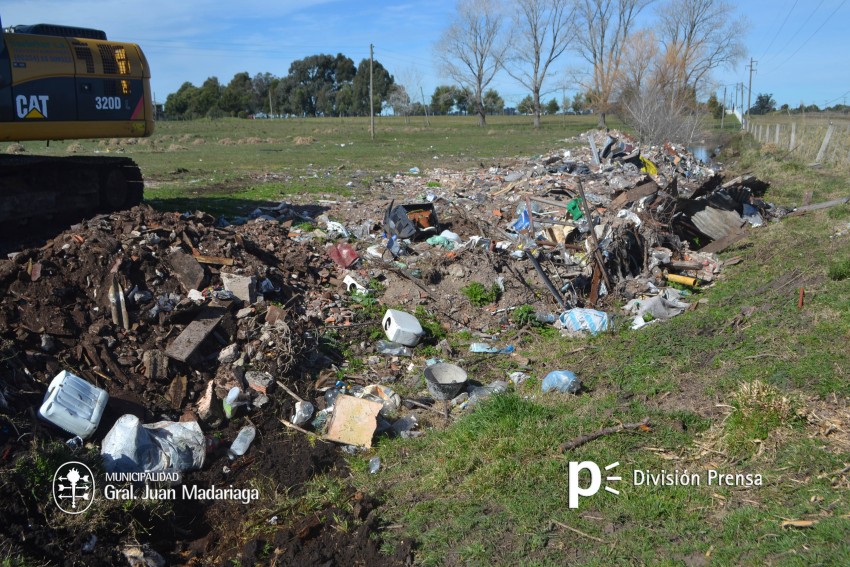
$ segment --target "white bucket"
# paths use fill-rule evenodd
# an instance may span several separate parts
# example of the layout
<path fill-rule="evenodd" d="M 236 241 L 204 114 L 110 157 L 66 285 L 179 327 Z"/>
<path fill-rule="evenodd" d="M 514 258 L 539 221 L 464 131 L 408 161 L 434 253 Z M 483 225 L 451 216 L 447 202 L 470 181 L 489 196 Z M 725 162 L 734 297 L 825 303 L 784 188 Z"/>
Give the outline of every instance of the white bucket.
<path fill-rule="evenodd" d="M 72 434 L 86 439 L 96 430 L 102 416 L 108 397 L 106 391 L 91 384 L 75 375 L 63 370 L 50 383 L 43 403 L 38 412 L 40 417 Z"/>
<path fill-rule="evenodd" d="M 413 315 L 399 310 L 389 309 L 385 314 L 382 321 L 383 328 L 389 340 L 407 346 L 415 346 L 419 341 L 423 334 L 423 330 L 418 320 Z"/>

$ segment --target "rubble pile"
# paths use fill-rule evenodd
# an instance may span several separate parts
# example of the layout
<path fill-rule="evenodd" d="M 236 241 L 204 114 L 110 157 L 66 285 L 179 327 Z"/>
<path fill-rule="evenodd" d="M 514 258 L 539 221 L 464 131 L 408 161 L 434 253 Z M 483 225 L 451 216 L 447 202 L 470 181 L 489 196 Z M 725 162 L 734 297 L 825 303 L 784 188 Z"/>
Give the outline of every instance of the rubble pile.
<path fill-rule="evenodd" d="M 761 200 L 768 184 L 748 176 L 724 181 L 720 172 L 670 144 L 642 151 L 628 136 L 614 132 L 593 132 L 567 142 L 572 147 L 524 162 L 466 172 L 433 170 L 423 175 L 417 170 L 377 180 L 366 198 L 350 201 L 271 203 L 240 218 L 216 218 L 204 213 L 162 213 L 145 206 L 94 218 L 71 228 L 39 249 L 23 250 L 0 262 L 0 328 L 6 371 L 11 371 L 4 395 L 14 400 L 14 384 L 24 376 L 45 385 L 61 371 L 69 371 L 135 407 L 145 420 L 199 421 L 207 431 L 224 426 L 228 418 L 271 405 L 292 416 L 293 425 L 323 431 L 336 395 L 345 394 L 394 408 L 381 416 L 398 418 L 399 399 L 385 384 L 413 374 L 427 402 L 428 392 L 418 360 L 406 367 L 399 357 L 413 355 L 423 329 L 419 327 L 412 342 L 394 343 L 386 313 L 411 329 L 420 323 L 408 313 L 420 307 L 446 330 L 466 329 L 495 344 L 472 343 L 472 354 L 512 354 L 514 346 L 499 344 L 498 329 L 524 323 L 512 315 L 519 309 L 531 310 L 535 321 L 560 327 L 565 334 L 608 330 L 612 298 L 624 300 L 634 328 L 678 315 L 689 307 L 690 290 L 715 280 L 723 265 L 714 253 L 743 236 L 746 224 L 755 226 L 786 213 Z M 481 385 L 472 381 L 459 393 L 468 397 L 478 388 L 502 389 L 502 384 Z M 352 353 L 367 360 L 366 368 L 346 368 Z M 391 341 L 377 341 L 372 331 L 380 325 Z M 448 358 L 452 349 L 441 342 L 441 350 Z M 329 330 L 337 337 L 323 342 Z"/>
<path fill-rule="evenodd" d="M 88 438 L 100 449 L 105 470 L 133 472 L 190 471 L 184 483 L 245 483 L 239 475 L 252 469 L 270 474 L 288 490 L 342 458 L 326 444 L 312 444 L 304 435 L 339 443 L 351 453 L 370 447 L 374 435 L 414 436 L 535 375 L 541 378 L 542 392 L 582 393 L 581 379 L 568 369 L 540 368 L 521 354 L 523 326 L 553 325 L 566 336 L 615 330 L 622 320 L 633 329 L 674 317 L 693 307 L 693 292 L 719 278 L 724 263 L 715 255 L 745 235 L 747 230 L 788 213 L 762 200 L 769 185 L 748 175 L 725 181 L 719 168 L 701 162 L 679 146 L 641 148 L 624 133 L 595 131 L 564 142 L 567 148 L 531 159 L 468 171 L 418 169 L 376 179 L 355 198 L 316 199 L 311 195 L 292 196 L 291 202 L 267 203 L 239 217 L 216 218 L 203 212 L 171 213 L 145 206 L 88 219 L 38 247 L 17 251 L 0 260 L 0 451 L 5 462 L 26 451 L 20 427 L 65 440 L 76 449 Z M 176 554 L 190 546 L 168 535 L 159 543 Z M 213 518 L 227 506 L 218 503 L 203 512 Z M 374 456 L 368 470 L 378 473 L 381 460 Z M 509 356 L 509 366 L 483 362 Z M 616 304 L 627 317 L 612 320 Z"/>

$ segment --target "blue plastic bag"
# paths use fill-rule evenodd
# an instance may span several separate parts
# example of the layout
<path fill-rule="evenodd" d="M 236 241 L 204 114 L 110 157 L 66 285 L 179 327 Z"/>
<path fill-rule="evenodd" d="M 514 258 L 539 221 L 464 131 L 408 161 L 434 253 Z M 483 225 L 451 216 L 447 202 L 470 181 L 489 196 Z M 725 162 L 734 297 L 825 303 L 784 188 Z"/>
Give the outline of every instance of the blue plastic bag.
<path fill-rule="evenodd" d="M 564 393 L 576 393 L 581 387 L 581 383 L 579 379 L 573 372 L 566 370 L 555 370 L 546 375 L 542 383 L 542 392 L 548 392 L 552 390 L 557 390 Z"/>
<path fill-rule="evenodd" d="M 608 313 L 591 309 L 575 308 L 565 312 L 560 315 L 559 319 L 563 327 L 568 330 L 574 332 L 588 331 L 595 336 L 600 332 L 607 330 L 609 321 Z"/>

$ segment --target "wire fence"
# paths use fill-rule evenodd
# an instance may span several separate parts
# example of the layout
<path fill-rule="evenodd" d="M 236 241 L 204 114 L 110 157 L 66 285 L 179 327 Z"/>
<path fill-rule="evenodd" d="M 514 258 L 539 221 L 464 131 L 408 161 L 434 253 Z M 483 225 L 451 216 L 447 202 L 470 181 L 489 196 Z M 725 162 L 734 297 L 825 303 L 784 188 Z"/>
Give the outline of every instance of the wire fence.
<path fill-rule="evenodd" d="M 799 120 L 787 119 L 775 122 L 767 120 L 750 120 L 746 127 L 747 131 L 759 142 L 764 145 L 770 144 L 807 163 L 842 165 L 850 164 L 850 120 L 842 117 L 830 120 Z"/>

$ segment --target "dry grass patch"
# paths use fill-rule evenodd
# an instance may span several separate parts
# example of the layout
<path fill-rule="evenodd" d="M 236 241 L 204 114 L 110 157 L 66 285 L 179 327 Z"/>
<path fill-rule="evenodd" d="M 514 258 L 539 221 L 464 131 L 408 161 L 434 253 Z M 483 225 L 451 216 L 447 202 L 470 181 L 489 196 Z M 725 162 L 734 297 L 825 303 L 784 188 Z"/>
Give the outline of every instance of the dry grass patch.
<path fill-rule="evenodd" d="M 295 145 L 301 146 L 302 145 L 309 145 L 314 143 L 318 140 L 310 136 L 306 137 L 297 136 L 299 137 L 295 137 L 293 141 Z"/>

